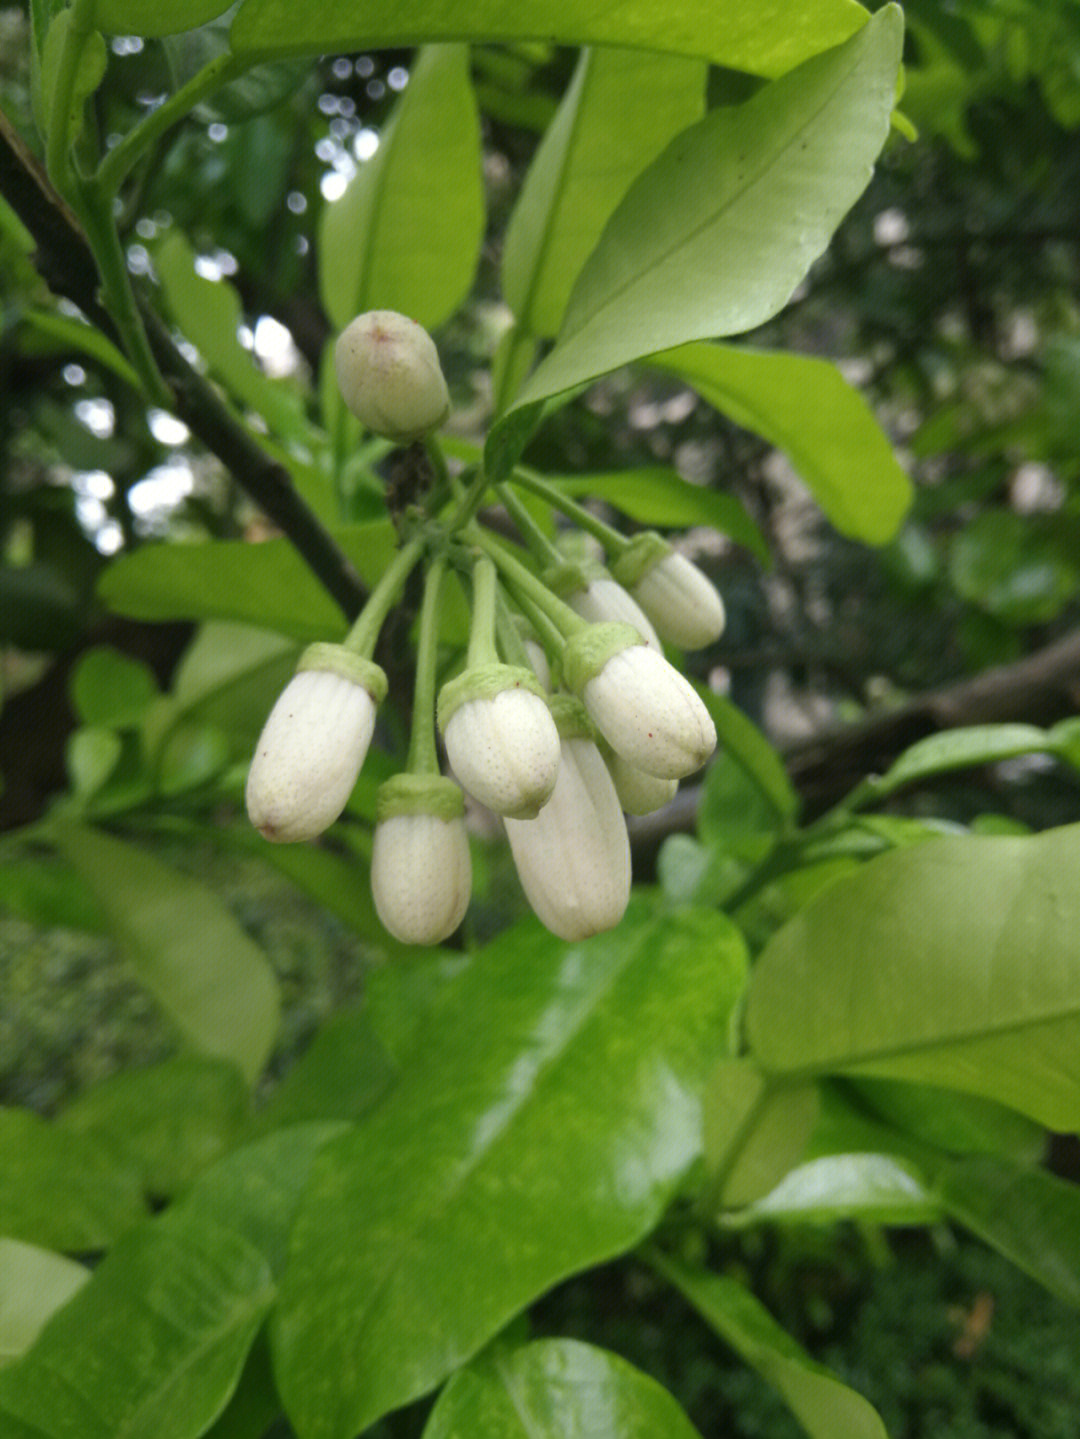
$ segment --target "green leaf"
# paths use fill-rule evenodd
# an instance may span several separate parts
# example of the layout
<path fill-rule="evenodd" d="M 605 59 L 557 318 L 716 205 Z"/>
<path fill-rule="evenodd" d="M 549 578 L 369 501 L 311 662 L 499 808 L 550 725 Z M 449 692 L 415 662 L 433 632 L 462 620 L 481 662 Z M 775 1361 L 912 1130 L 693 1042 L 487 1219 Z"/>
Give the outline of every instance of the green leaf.
<path fill-rule="evenodd" d="M 1046 1150 L 1045 1130 L 1015 1111 L 981 1098 L 906 1082 L 867 1079 L 849 1082 L 860 1103 L 898 1129 L 921 1143 L 955 1155 L 982 1154 L 1031 1165 L 1039 1164 Z"/>
<path fill-rule="evenodd" d="M 911 483 L 867 403 L 829 361 L 800 355 L 766 352 L 714 344 L 694 344 L 651 357 L 650 364 L 685 380 L 706 400 L 738 424 L 758 434 L 785 453 L 835 528 L 845 535 L 881 545 L 895 536 L 914 498 Z"/>
<path fill-rule="evenodd" d="M 273 1093 L 255 1122 L 259 1132 L 312 1120 L 357 1120 L 384 1096 L 396 1078 L 397 1069 L 375 1032 L 366 1011 L 346 1011 L 333 1014 L 317 1035 L 309 1048 Z"/>
<path fill-rule="evenodd" d="M 63 120 L 68 147 L 73 146 L 82 134 L 86 101 L 104 80 L 108 59 L 108 53 L 102 35 L 95 29 L 88 34 L 82 47 L 71 91 L 69 113 Z M 52 106 L 63 53 L 72 27 L 72 6 L 59 11 L 49 25 L 41 56 L 39 103 L 35 118 L 39 131 L 46 137 L 52 121 Z"/>
<path fill-rule="evenodd" d="M 75 709 L 83 723 L 90 725 L 122 727 L 139 723 L 149 702 L 158 691 L 154 675 L 147 665 L 108 646 L 96 646 L 81 655 L 72 673 L 71 692 Z"/>
<path fill-rule="evenodd" d="M 865 11 L 852 0 L 779 0 L 766 10 L 752 0 L 731 0 L 719 12 L 711 0 L 675 0 L 659 8 L 649 0 L 632 0 L 619 6 L 568 6 L 557 0 L 519 0 L 511 7 L 502 0 L 391 0 L 361 14 L 343 0 L 315 0 L 299 9 L 291 0 L 245 0 L 234 24 L 231 38 L 236 52 L 265 56 L 295 53 L 334 53 L 464 38 L 482 43 L 538 39 L 571 45 L 605 44 L 704 57 L 718 64 L 759 74 L 778 74 L 850 36 L 865 21 Z"/>
<path fill-rule="evenodd" d="M 60 848 L 94 892 L 138 980 L 153 994 L 191 1044 L 204 1053 L 232 1061 L 252 1084 L 262 1070 L 275 1039 L 279 1020 L 278 985 L 264 954 L 212 892 L 197 881 L 170 868 L 143 851 L 100 831 L 58 824 L 55 832 Z"/>
<path fill-rule="evenodd" d="M 52 1249 L 80 1252 L 99 1250 L 109 1245 L 144 1214 L 138 1173 L 118 1163 L 106 1149 L 88 1139 L 70 1135 L 29 1111 L 0 1107 L 0 1234 Z"/>
<path fill-rule="evenodd" d="M 703 685 L 695 683 L 695 688 L 710 714 L 716 727 L 719 744 L 765 797 L 780 822 L 792 819 L 800 804 L 778 752 L 757 727 L 737 706 Z"/>
<path fill-rule="evenodd" d="M 634 183 L 613 215 L 576 283 L 556 346 L 524 385 L 512 409 L 547 398 L 640 357 L 690 341 L 752 329 L 777 313 L 827 244 L 837 224 L 865 188 L 888 131 L 902 40 L 901 11 L 891 4 L 873 16 L 852 39 L 765 87 L 742 106 L 719 109 L 680 135 Z"/>
<path fill-rule="evenodd" d="M 107 34 L 136 35 L 148 38 L 172 34 L 198 27 L 224 13 L 229 7 L 229 0 L 97 0 L 95 15 L 96 22 Z"/>
<path fill-rule="evenodd" d="M 80 318 L 49 310 L 30 310 L 21 316 L 21 322 L 54 343 L 62 350 L 76 349 L 104 366 L 134 388 L 138 388 L 140 383 L 137 373 L 123 354 L 101 331 Z"/>
<path fill-rule="evenodd" d="M 718 1335 L 779 1392 L 811 1439 L 888 1439 L 882 1421 L 868 1401 L 840 1381 L 829 1370 L 811 1360 L 752 1294 L 732 1279 L 682 1264 L 669 1257 L 654 1253 L 649 1258 L 659 1273 L 676 1287 Z"/>
<path fill-rule="evenodd" d="M 77 1292 L 90 1276 L 85 1267 L 57 1253 L 12 1239 L 0 1238 L 0 1366 L 19 1356 L 29 1348 L 49 1318 Z"/>
<path fill-rule="evenodd" d="M 674 469 L 656 466 L 615 473 L 578 476 L 544 476 L 572 496 L 585 496 L 601 499 L 640 524 L 678 529 L 701 526 L 718 530 L 749 550 L 766 566 L 771 565 L 771 555 L 764 535 L 739 501 L 733 496 L 685 481 Z"/>
<path fill-rule="evenodd" d="M 1042 1170 L 1030 1169 L 992 1158 L 973 1158 L 947 1164 L 937 1173 L 935 1189 L 948 1213 L 1065 1302 L 1080 1308 L 1080 1188 Z"/>
<path fill-rule="evenodd" d="M 703 116 L 706 65 L 700 60 L 645 51 L 601 48 L 584 50 L 557 114 L 535 154 L 507 228 L 503 254 L 502 277 L 505 299 L 526 331 L 548 338 L 557 334 L 573 284 L 611 214 L 633 180 L 658 156 L 671 138 Z"/>
<path fill-rule="evenodd" d="M 661 1385 L 614 1354 L 571 1339 L 555 1339 L 533 1342 L 510 1352 L 498 1347 L 455 1375 L 437 1401 L 423 1432 L 423 1439 L 459 1439 L 466 1435 L 497 1439 L 598 1439 L 602 1436 L 636 1439 L 701 1439 L 679 1404 Z"/>
<path fill-rule="evenodd" d="M 1042 729 L 1027 724 L 1001 724 L 976 726 L 945 731 L 918 741 L 902 754 L 884 775 L 871 779 L 868 788 L 874 799 L 884 798 L 908 784 L 948 772 L 990 764 L 1025 754 L 1054 752 L 1055 746 L 1052 736 Z"/>
<path fill-rule="evenodd" d="M 417 1057 L 379 1107 L 319 1157 L 297 1220 L 277 1328 L 277 1375 L 288 1413 L 303 1439 L 347 1439 L 382 1414 L 423 1394 L 474 1353 L 530 1300 L 570 1273 L 628 1249 L 653 1227 L 701 1145 L 701 1092 L 743 982 L 745 955 L 740 935 L 722 916 L 704 910 L 644 920 L 637 909 L 614 934 L 571 946 L 560 945 L 533 923 L 518 926 L 479 953 L 436 1003 L 411 1047 Z"/>
<path fill-rule="evenodd" d="M 203 543 L 146 545 L 114 561 L 102 575 L 97 592 L 110 608 L 129 617 L 158 621 L 183 618 L 237 620 L 307 641 L 339 639 L 347 632 L 344 616 L 287 539 L 275 539 L 256 544 L 239 541 L 208 541 Z M 385 520 L 336 531 L 336 537 L 369 586 L 381 573 L 397 546 L 392 524 Z"/>
<path fill-rule="evenodd" d="M 89 798 L 104 786 L 119 764 L 124 746 L 121 737 L 111 729 L 85 727 L 76 730 L 69 736 L 65 748 L 65 763 L 72 788 L 76 795 L 83 799 Z"/>
<path fill-rule="evenodd" d="M 910 1080 L 983 1096 L 1024 1112 L 1051 1129 L 1070 1131 L 1080 1125 L 1080 898 L 1080 826 L 1023 837 L 938 838 L 875 858 L 850 878 L 840 879 L 772 937 L 756 964 L 747 996 L 746 1030 L 752 1052 L 765 1069 L 779 1073 L 842 1073 Z"/>
<path fill-rule="evenodd" d="M 936 1222 L 940 1217 L 940 1208 L 917 1165 L 908 1157 L 890 1153 L 859 1153 L 817 1156 L 787 1173 L 768 1194 L 750 1203 L 736 1214 L 723 1216 L 723 1223 L 734 1228 L 760 1223 L 832 1225 L 843 1219 L 871 1224 L 912 1226 Z"/>
<path fill-rule="evenodd" d="M 761 1072 L 752 1060 L 742 1057 L 721 1060 L 710 1078 L 705 1101 L 704 1153 L 710 1177 L 711 1206 L 733 1209 L 766 1195 L 801 1158 L 813 1129 L 818 1109 L 817 1086 L 804 1083 L 777 1083 Z"/>
<path fill-rule="evenodd" d="M 106 1257 L 87 1284 L 50 1321 L 35 1344 L 22 1358 L 0 1372 L 0 1406 L 55 1439 L 197 1439 L 225 1406 L 274 1294 L 269 1265 L 256 1248 L 232 1231 L 183 1206 L 131 1231 Z"/>
<path fill-rule="evenodd" d="M 147 1193 L 166 1198 L 181 1189 L 231 1145 L 248 1116 L 250 1098 L 239 1071 L 231 1063 L 194 1056 L 178 1056 L 154 1066 L 122 1071 L 83 1093 L 63 1111 L 55 1125 L 61 1132 L 84 1137 L 117 1156 L 121 1164 L 140 1171 Z"/>
<path fill-rule="evenodd" d="M 320 297 L 334 327 L 343 328 L 360 312 L 385 308 L 405 313 L 430 330 L 451 317 L 472 286 L 484 225 L 479 126 L 469 73 L 468 50 L 463 45 L 425 46 L 411 68 L 409 83 L 397 102 L 374 156 L 362 165 L 341 198 L 324 209 L 319 236 Z M 302 19 L 293 7 L 293 25 Z"/>

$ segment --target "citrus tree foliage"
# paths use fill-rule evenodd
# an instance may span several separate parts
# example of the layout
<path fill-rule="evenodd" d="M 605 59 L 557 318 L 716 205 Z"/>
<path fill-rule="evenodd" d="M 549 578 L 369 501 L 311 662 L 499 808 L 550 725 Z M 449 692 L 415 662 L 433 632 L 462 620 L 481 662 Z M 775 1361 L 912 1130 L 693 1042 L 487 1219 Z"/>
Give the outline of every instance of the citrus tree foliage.
<path fill-rule="evenodd" d="M 739 709 L 701 683 L 693 694 L 719 739 L 692 836 L 675 835 L 615 926 L 564 941 L 527 916 L 488 941 L 417 947 L 383 929 L 368 884 L 379 783 L 404 766 L 415 595 L 398 618 L 386 722 L 338 822 L 323 842 L 271 848 L 249 829 L 238 804 L 257 735 L 305 645 L 338 646 L 359 616 L 370 655 L 413 562 L 473 535 L 476 510 L 502 502 L 523 545 L 490 539 L 485 562 L 545 630 L 527 550 L 544 555 L 569 515 L 622 555 L 620 536 L 578 501 L 599 497 L 629 525 L 719 530 L 767 565 L 769 542 L 735 496 L 656 467 L 578 475 L 538 471 L 545 433 L 595 380 L 628 365 L 677 379 L 719 413 L 784 452 L 837 532 L 874 547 L 894 540 L 911 506 L 911 485 L 868 404 L 829 361 L 738 341 L 783 311 L 901 131 L 903 15 L 846 0 L 598 5 L 240 0 L 31 0 L 24 89 L 11 85 L 0 237 L 23 358 L 60 356 L 98 379 L 116 424 L 100 435 L 43 400 L 33 420 L 79 474 L 144 473 L 178 418 L 277 525 L 256 545 L 210 500 L 187 542 L 149 541 L 123 506 L 107 561 L 78 541 L 72 509 L 12 505 L 34 549 L 3 572 L 6 643 L 62 650 L 90 599 L 122 617 L 195 623 L 167 687 L 141 662 L 105 645 L 84 651 L 72 672 L 68 789 L 45 816 L 7 839 L 3 900 L 20 914 L 111 933 L 178 1037 L 173 1057 L 90 1088 L 48 1120 L 16 1106 L 0 1111 L 0 1417 L 12 1439 L 255 1439 L 284 1415 L 299 1439 L 347 1439 L 431 1395 L 425 1435 L 693 1436 L 680 1400 L 622 1357 L 567 1337 L 531 1338 L 520 1315 L 562 1279 L 632 1252 L 785 1401 L 808 1434 L 828 1439 L 884 1435 L 871 1404 L 810 1358 L 723 1260 L 725 1235 L 746 1227 L 860 1222 L 965 1225 L 1071 1304 L 1080 1299 L 1077 1192 L 1039 1167 L 1045 1132 L 1080 1125 L 1080 828 L 994 835 L 874 813 L 897 790 L 941 775 L 1035 754 L 1080 768 L 1076 723 L 972 727 L 922 741 L 823 816 L 805 824 L 778 753 Z M 161 833 L 257 854 L 321 903 L 377 956 L 361 1009 L 335 1016 L 278 1085 L 264 1079 L 280 1035 L 282 995 L 267 957 L 208 884 L 160 857 Z M 335 333 L 367 310 L 401 311 L 490 370 L 462 424 L 396 455 L 341 402 L 332 361 Z M 391 49 L 401 64 L 372 146 L 330 199 L 286 188 L 285 136 L 316 104 L 316 57 Z M 315 285 L 293 312 L 311 364 L 278 376 L 255 360 L 248 325 L 273 252 L 280 300 L 305 272 L 279 239 L 312 206 Z M 454 674 L 495 583 L 481 565 L 421 610 L 417 716 L 429 723 L 434 675 Z M 503 123 L 538 136 L 510 212 L 485 217 L 483 135 Z M 916 115 L 935 76 L 950 95 L 956 34 L 917 4 Z M 157 89 L 139 105 L 124 89 L 123 55 L 145 53 Z M 1050 60 L 1035 71 L 1053 105 L 1068 105 Z M 959 98 L 940 128 L 968 144 Z M 970 34 L 991 53 L 995 34 L 975 15 Z M 195 204 L 189 172 L 217 166 Z M 559 94 L 529 85 L 546 64 Z M 501 333 L 482 318 L 498 293 Z"/>

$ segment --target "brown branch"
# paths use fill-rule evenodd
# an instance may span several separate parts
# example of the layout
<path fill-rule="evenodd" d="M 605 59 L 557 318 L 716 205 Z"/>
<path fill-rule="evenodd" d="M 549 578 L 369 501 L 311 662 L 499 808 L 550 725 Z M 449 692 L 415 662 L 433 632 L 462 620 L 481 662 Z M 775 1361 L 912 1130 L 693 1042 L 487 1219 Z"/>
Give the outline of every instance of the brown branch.
<path fill-rule="evenodd" d="M 212 386 L 184 359 L 158 315 L 140 298 L 140 308 L 155 358 L 174 396 L 176 414 L 207 449 L 221 460 L 240 486 L 288 538 L 350 620 L 359 612 L 366 593 L 354 566 L 296 492 L 287 469 L 272 459 Z M 73 301 L 91 322 L 115 340 L 114 326 L 98 299 L 98 274 L 91 250 L 73 214 L 51 185 L 41 166 L 0 110 L 0 191 L 21 219 L 37 245 L 35 264 L 52 291 Z"/>

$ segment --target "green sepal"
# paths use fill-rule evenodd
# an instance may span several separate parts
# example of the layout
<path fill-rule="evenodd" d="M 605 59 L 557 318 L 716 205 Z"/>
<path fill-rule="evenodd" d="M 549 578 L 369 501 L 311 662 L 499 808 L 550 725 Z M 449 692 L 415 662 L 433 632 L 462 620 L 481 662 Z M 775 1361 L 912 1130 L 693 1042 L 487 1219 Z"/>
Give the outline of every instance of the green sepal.
<path fill-rule="evenodd" d="M 461 788 L 446 776 L 414 773 L 399 773 L 379 785 L 376 796 L 376 823 L 401 815 L 431 815 L 448 823 L 464 816 L 464 797 Z"/>
<path fill-rule="evenodd" d="M 563 672 L 568 687 L 577 695 L 581 696 L 587 683 L 599 673 L 613 656 L 631 647 L 645 643 L 636 629 L 628 624 L 614 622 L 589 625 L 568 639 L 563 656 Z"/>
<path fill-rule="evenodd" d="M 632 537 L 625 550 L 610 560 L 610 569 L 613 576 L 624 588 L 630 590 L 661 560 L 673 552 L 671 545 L 656 531 L 643 531 Z"/>
<path fill-rule="evenodd" d="M 498 694 L 509 689 L 524 689 L 542 698 L 547 698 L 538 678 L 531 669 L 495 662 L 469 668 L 442 686 L 437 703 L 437 720 L 440 732 L 444 732 L 447 724 L 454 712 L 464 704 L 476 699 L 492 699 Z"/>
<path fill-rule="evenodd" d="M 327 671 L 338 675 L 365 689 L 377 705 L 385 699 L 388 687 L 387 677 L 381 667 L 344 646 L 325 642 L 317 642 L 308 646 L 302 653 L 298 662 L 296 672 L 309 671 Z"/>
<path fill-rule="evenodd" d="M 548 695 L 548 702 L 561 739 L 587 739 L 595 744 L 599 744 L 599 734 L 581 702 L 573 696 L 566 694 Z"/>

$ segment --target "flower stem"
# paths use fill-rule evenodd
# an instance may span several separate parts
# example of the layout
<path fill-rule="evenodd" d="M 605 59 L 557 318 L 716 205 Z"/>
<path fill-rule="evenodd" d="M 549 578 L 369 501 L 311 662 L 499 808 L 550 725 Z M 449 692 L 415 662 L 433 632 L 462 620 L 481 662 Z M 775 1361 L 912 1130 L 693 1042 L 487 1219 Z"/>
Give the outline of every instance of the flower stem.
<path fill-rule="evenodd" d="M 360 614 L 344 642 L 346 647 L 364 658 L 372 658 L 382 627 L 406 580 L 422 554 L 426 541 L 424 535 L 418 535 L 399 550 L 372 591 Z"/>
<path fill-rule="evenodd" d="M 513 555 L 504 544 L 489 532 L 476 527 L 478 542 L 513 586 L 521 598 L 526 599 L 549 620 L 562 638 L 568 638 L 588 624 L 560 599 L 551 592 L 547 586 Z"/>
<path fill-rule="evenodd" d="M 498 657 L 495 642 L 496 600 L 498 589 L 498 578 L 495 566 L 491 559 L 485 555 L 481 555 L 475 561 L 472 572 L 473 609 L 466 663 L 468 669 L 497 662 Z"/>
<path fill-rule="evenodd" d="M 447 522 L 447 532 L 452 535 L 463 529 L 473 518 L 479 508 L 488 487 L 487 476 L 481 463 L 459 502 L 458 508 Z"/>
<path fill-rule="evenodd" d="M 412 725 L 408 763 L 408 768 L 411 773 L 435 775 L 440 773 L 435 734 L 435 711 L 438 649 L 439 609 L 446 564 L 446 555 L 438 555 L 430 566 L 425 581 L 424 595 L 420 614 Z"/>
<path fill-rule="evenodd" d="M 496 618 L 496 629 L 501 651 L 507 663 L 531 669 L 532 667 L 522 638 L 504 593 L 500 589 L 497 595 Z"/>
<path fill-rule="evenodd" d="M 519 467 L 513 471 L 512 481 L 540 497 L 597 539 L 609 556 L 617 555 L 627 548 L 629 540 L 563 492 L 559 487 L 532 471 Z"/>
<path fill-rule="evenodd" d="M 562 564 L 564 558 L 546 534 L 542 530 L 521 500 L 505 482 L 495 486 L 497 495 L 534 557 L 542 564 Z"/>

